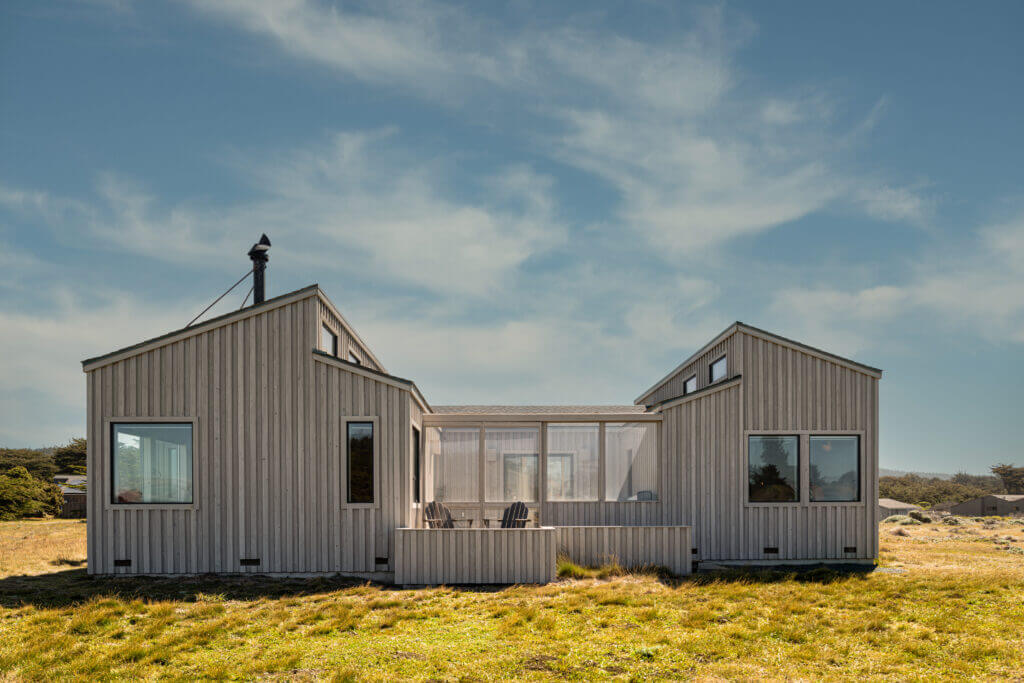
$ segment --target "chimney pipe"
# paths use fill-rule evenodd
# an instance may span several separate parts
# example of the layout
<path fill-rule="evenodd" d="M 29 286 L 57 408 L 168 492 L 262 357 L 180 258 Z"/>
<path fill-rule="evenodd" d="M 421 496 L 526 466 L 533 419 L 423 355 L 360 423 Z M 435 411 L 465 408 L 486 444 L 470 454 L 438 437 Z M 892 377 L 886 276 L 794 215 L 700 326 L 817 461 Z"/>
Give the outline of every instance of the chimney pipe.
<path fill-rule="evenodd" d="M 260 240 L 249 250 L 248 255 L 253 263 L 253 291 L 254 293 L 253 304 L 256 305 L 263 303 L 265 299 L 265 273 L 266 265 L 269 259 L 268 251 L 271 245 L 270 241 L 266 234 L 262 234 Z"/>

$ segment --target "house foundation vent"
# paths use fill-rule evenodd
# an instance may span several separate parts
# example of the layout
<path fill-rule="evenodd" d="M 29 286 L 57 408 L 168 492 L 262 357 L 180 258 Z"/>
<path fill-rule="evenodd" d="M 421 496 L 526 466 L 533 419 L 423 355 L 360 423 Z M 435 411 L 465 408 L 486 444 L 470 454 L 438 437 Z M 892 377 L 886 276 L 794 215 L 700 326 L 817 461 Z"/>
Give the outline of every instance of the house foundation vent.
<path fill-rule="evenodd" d="M 764 547 L 763 549 L 763 553 L 766 554 L 778 554 L 778 551 L 779 552 L 777 547 Z"/>
<path fill-rule="evenodd" d="M 389 558 L 385 557 L 377 557 L 376 556 L 375 561 L 377 565 L 387 565 L 389 562 Z"/>
<path fill-rule="evenodd" d="M 857 547 L 853 546 L 845 546 L 844 549 L 844 553 L 856 553 L 857 551 Z"/>
<path fill-rule="evenodd" d="M 241 558 L 239 561 L 241 566 L 260 566 L 261 562 L 260 558 Z"/>
<path fill-rule="evenodd" d="M 131 566 L 132 562 L 130 559 L 115 559 L 112 564 L 116 567 L 127 567 Z"/>

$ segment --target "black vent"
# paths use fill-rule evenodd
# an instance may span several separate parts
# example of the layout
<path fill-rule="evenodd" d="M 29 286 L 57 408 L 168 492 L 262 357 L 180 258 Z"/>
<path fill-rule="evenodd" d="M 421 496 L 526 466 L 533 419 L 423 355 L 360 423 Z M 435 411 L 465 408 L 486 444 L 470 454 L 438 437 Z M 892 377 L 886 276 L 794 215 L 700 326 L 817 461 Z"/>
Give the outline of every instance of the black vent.
<path fill-rule="evenodd" d="M 691 554 L 694 555 L 694 556 L 698 554 L 698 549 L 696 548 L 691 548 Z"/>
<path fill-rule="evenodd" d="M 389 562 L 389 558 L 385 557 L 376 557 L 375 560 L 376 564 L 381 565 L 387 565 Z"/>
<path fill-rule="evenodd" d="M 845 546 L 844 549 L 844 553 L 856 553 L 858 549 L 854 546 Z"/>
<path fill-rule="evenodd" d="M 777 547 L 764 547 L 763 549 L 763 553 L 766 554 L 778 554 L 778 551 L 779 552 Z"/>
<path fill-rule="evenodd" d="M 114 559 L 113 563 L 115 567 L 129 567 L 132 563 L 130 559 Z"/>
<path fill-rule="evenodd" d="M 260 558 L 240 558 L 240 565 L 245 566 L 260 566 L 261 562 Z"/>

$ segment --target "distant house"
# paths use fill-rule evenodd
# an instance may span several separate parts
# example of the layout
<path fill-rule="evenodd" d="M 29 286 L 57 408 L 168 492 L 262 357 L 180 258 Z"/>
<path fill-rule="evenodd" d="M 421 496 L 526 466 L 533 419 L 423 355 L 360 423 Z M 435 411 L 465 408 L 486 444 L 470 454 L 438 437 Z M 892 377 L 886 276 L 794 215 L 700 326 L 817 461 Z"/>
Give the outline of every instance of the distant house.
<path fill-rule="evenodd" d="M 83 475 L 58 474 L 53 477 L 53 482 L 60 486 L 64 501 L 60 514 L 61 518 L 82 518 L 86 516 L 87 504 L 87 494 L 86 487 L 87 477 Z"/>
<path fill-rule="evenodd" d="M 883 520 L 890 516 L 897 515 L 905 515 L 912 511 L 923 509 L 919 506 L 889 498 L 879 498 L 878 502 L 879 514 L 879 519 Z"/>
<path fill-rule="evenodd" d="M 950 507 L 950 512 L 957 515 L 974 516 L 1002 516 L 1019 515 L 1024 513 L 1024 495 L 1014 494 L 993 494 L 972 499 Z"/>

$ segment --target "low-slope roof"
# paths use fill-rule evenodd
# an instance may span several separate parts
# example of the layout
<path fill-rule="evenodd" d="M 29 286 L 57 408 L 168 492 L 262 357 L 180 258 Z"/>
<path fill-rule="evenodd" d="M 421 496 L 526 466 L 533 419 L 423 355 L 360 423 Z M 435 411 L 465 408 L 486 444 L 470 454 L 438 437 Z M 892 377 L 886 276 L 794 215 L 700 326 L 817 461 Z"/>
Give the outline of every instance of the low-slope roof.
<path fill-rule="evenodd" d="M 433 406 L 433 413 L 438 414 L 477 415 L 517 415 L 521 414 L 536 415 L 550 414 L 555 415 L 577 414 L 586 415 L 592 414 L 597 415 L 605 414 L 614 415 L 626 413 L 643 413 L 647 411 L 644 406 L 630 405 L 445 405 L 443 406 Z"/>
<path fill-rule="evenodd" d="M 1024 494 L 993 494 L 992 497 L 998 498 L 1005 501 L 1010 502 L 1014 502 L 1024 500 Z"/>
<path fill-rule="evenodd" d="M 877 503 L 881 506 L 886 507 L 907 507 L 921 509 L 917 505 L 889 498 L 879 498 Z"/>

